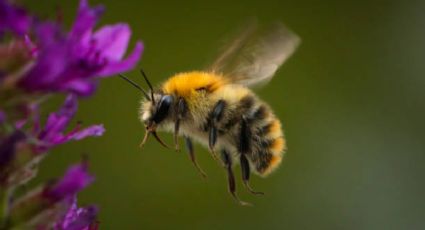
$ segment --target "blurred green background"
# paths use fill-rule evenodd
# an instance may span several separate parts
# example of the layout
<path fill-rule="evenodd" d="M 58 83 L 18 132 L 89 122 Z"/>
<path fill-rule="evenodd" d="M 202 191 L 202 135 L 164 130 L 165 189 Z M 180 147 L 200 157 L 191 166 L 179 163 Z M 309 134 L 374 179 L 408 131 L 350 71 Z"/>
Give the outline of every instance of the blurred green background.
<path fill-rule="evenodd" d="M 331 1 L 292 0 L 260 1 L 158 1 L 154 0 L 128 1 L 105 0 L 89 2 L 105 4 L 107 10 L 101 24 L 123 21 L 131 25 L 134 33 L 132 43 L 137 39 L 143 39 L 146 49 L 138 67 L 143 67 L 154 83 L 158 84 L 174 73 L 203 68 L 212 57 L 223 38 L 249 19 L 256 17 L 262 24 L 281 20 L 301 36 L 303 42 L 295 55 L 281 68 L 271 83 L 256 93 L 271 105 L 284 124 L 289 150 L 280 169 L 266 179 L 252 177 L 253 187 L 267 194 L 262 198 L 249 195 L 238 182 L 239 195 L 245 200 L 254 203 L 255 207 L 242 207 L 235 203 L 227 192 L 225 172 L 202 147 L 196 146 L 199 162 L 209 176 L 207 180 L 202 179 L 191 164 L 185 152 L 178 153 L 163 148 L 153 141 L 148 142 L 143 151 L 137 147 L 145 132 L 138 118 L 140 94 L 120 79 L 112 78 L 102 81 L 98 93 L 92 98 L 81 102 L 77 118 L 86 124 L 103 123 L 107 129 L 104 136 L 62 146 L 53 151 L 41 168 L 41 180 L 61 175 L 69 163 L 79 161 L 82 153 L 89 153 L 91 170 L 96 176 L 96 182 L 79 196 L 80 204 L 97 203 L 100 208 L 100 229 L 425 229 L 425 166 L 425 104 L 425 1 Z M 70 25 L 75 15 L 77 1 L 27 0 L 26 5 L 42 16 L 53 16 L 57 5 L 63 9 L 65 21 Z M 143 82 L 135 69 L 127 75 L 139 82 Z M 172 143 L 171 134 L 162 134 L 167 142 Z M 240 174 L 237 166 L 237 179 Z"/>

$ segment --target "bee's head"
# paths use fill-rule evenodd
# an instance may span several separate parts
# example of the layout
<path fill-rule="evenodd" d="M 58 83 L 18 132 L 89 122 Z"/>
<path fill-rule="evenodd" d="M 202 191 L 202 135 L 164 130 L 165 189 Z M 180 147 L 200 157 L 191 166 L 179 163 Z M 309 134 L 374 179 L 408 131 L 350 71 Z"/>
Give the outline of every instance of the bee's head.
<path fill-rule="evenodd" d="M 150 88 L 150 94 L 146 93 L 146 91 L 138 85 L 129 79 L 122 75 L 119 76 L 137 88 L 142 92 L 144 96 L 144 100 L 142 101 L 141 114 L 141 119 L 145 126 L 146 131 L 145 136 L 141 144 L 141 147 L 146 141 L 151 133 L 159 143 L 168 148 L 164 143 L 158 136 L 156 132 L 156 128 L 166 119 L 169 114 L 169 112 L 174 100 L 171 95 L 165 95 L 161 93 L 154 93 L 154 89 L 142 69 L 141 72 L 142 74 Z"/>
<path fill-rule="evenodd" d="M 166 95 L 159 93 L 155 93 L 148 99 L 143 100 L 141 110 L 141 120 L 145 125 L 147 129 L 154 129 L 164 121 L 168 116 L 174 100 L 173 96 L 165 94 Z"/>

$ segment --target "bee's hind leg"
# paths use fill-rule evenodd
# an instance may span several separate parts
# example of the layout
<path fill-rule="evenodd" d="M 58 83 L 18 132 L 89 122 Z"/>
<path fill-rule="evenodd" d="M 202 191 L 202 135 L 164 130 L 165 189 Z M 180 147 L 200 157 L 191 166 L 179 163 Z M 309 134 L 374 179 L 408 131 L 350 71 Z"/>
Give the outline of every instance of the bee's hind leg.
<path fill-rule="evenodd" d="M 247 121 L 245 117 L 242 118 L 240 134 L 239 147 L 238 149 L 240 154 L 240 161 L 241 169 L 242 173 L 241 173 L 244 186 L 248 189 L 247 190 L 253 194 L 258 195 L 264 195 L 264 193 L 255 191 L 251 188 L 249 184 L 250 172 L 250 166 L 248 160 L 246 156 L 248 152 L 252 151 L 251 146 L 251 132 L 247 123 Z"/>
<path fill-rule="evenodd" d="M 206 174 L 198 164 L 196 160 L 194 150 L 192 140 L 188 137 L 183 138 L 185 139 L 186 147 L 188 151 L 190 158 L 193 164 L 197 169 L 198 171 L 202 176 L 202 177 L 206 178 L 207 176 Z"/>
<path fill-rule="evenodd" d="M 227 151 L 223 149 L 221 152 L 222 159 L 225 165 L 226 170 L 228 179 L 228 187 L 229 191 L 235 200 L 242 205 L 249 206 L 252 204 L 245 202 L 239 199 L 236 193 L 236 186 L 235 179 L 232 168 L 232 159 L 231 155 Z"/>
<path fill-rule="evenodd" d="M 264 193 L 262 192 L 254 191 L 251 187 L 249 183 L 250 173 L 250 166 L 248 161 L 245 155 L 241 153 L 240 158 L 240 162 L 242 174 L 242 180 L 244 185 L 249 192 L 255 195 L 264 195 Z"/>

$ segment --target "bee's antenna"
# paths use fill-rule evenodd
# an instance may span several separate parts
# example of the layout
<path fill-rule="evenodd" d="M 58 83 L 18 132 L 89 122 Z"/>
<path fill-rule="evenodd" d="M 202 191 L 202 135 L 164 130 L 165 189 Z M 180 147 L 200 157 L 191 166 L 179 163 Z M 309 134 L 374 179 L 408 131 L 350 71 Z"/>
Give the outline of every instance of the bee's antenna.
<path fill-rule="evenodd" d="M 151 97 L 153 104 L 155 104 L 154 95 L 153 88 L 144 71 L 143 70 L 142 68 L 140 71 L 142 75 L 147 83 L 151 91 Z"/>
<path fill-rule="evenodd" d="M 151 101 L 151 100 L 145 90 L 142 88 L 136 83 L 125 76 L 121 74 L 119 74 L 120 77 L 132 85 L 136 88 L 141 91 L 146 98 L 147 100 Z"/>

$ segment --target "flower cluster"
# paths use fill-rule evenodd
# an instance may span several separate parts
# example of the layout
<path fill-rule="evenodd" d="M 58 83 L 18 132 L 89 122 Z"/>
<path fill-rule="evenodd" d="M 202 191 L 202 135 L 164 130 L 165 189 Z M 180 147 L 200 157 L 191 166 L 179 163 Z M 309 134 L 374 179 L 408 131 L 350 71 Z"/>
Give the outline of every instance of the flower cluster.
<path fill-rule="evenodd" d="M 93 33 L 93 28 L 103 11 L 103 7 L 89 8 L 86 1 L 81 1 L 80 7 L 77 18 L 70 32 L 65 34 L 58 25 L 50 22 L 42 23 L 35 26 L 35 33 L 38 39 L 38 49 L 35 53 L 37 60 L 32 67 L 19 82 L 19 86 L 29 91 L 58 91 L 71 92 L 81 95 L 89 95 L 93 93 L 96 85 L 95 78 L 110 76 L 127 70 L 135 66 L 140 57 L 142 50 L 142 43 L 138 42 L 132 52 L 126 59 L 122 60 L 124 54 L 127 48 L 131 32 L 127 24 L 121 23 L 103 27 Z"/>
<path fill-rule="evenodd" d="M 94 205 L 81 208 L 77 206 L 77 193 L 93 182 L 94 178 L 87 170 L 88 163 L 84 162 L 71 166 L 62 178 L 54 182 L 41 185 L 20 197 L 14 197 L 14 191 L 33 178 L 36 174 L 39 163 L 46 156 L 48 151 L 58 145 L 71 141 L 76 141 L 89 137 L 102 135 L 105 131 L 103 125 L 92 125 L 84 128 L 78 123 L 68 131 L 72 123 L 72 119 L 77 111 L 79 97 L 92 95 L 95 91 L 99 79 L 117 74 L 134 68 L 141 56 L 143 49 L 143 44 L 139 40 L 127 57 L 123 57 L 127 51 L 132 31 L 126 23 L 119 23 L 94 29 L 104 10 L 102 6 L 89 7 L 87 0 L 80 0 L 77 16 L 71 28 L 67 31 L 58 21 L 43 21 L 31 15 L 24 9 L 5 0 L 0 0 L 0 228 L 71 229 L 95 229 L 97 209 Z M 45 122 L 41 122 L 40 111 L 44 102 L 56 94 L 65 95 L 65 100 L 61 108 L 49 114 Z"/>

